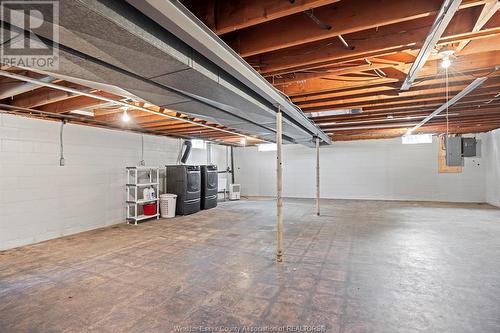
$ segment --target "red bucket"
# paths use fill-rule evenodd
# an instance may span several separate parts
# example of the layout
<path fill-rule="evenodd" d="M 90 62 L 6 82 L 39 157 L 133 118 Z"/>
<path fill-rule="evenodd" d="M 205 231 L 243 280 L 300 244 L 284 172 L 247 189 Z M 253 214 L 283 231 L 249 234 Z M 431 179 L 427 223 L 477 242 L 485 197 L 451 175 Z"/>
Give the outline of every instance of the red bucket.
<path fill-rule="evenodd" d="M 147 204 L 143 205 L 144 216 L 145 215 L 155 215 L 157 212 L 156 203 L 152 203 L 154 204 Z"/>

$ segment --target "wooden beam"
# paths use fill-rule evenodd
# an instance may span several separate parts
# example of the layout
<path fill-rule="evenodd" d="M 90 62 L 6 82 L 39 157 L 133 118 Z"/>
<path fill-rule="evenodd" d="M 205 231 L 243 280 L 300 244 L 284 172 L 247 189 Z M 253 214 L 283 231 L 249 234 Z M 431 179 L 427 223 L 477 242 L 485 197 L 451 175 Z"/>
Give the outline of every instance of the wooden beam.
<path fill-rule="evenodd" d="M 366 101 L 374 102 L 383 101 L 388 101 L 411 100 L 418 103 L 418 97 L 423 97 L 429 100 L 436 96 L 445 96 L 446 86 L 443 81 L 441 83 L 428 86 L 423 86 L 418 89 L 398 93 L 393 90 L 382 92 L 370 92 L 353 95 L 328 96 L 320 98 L 308 99 L 300 102 L 294 101 L 300 108 L 307 108 L 313 106 L 318 106 L 324 103 L 332 104 L 337 103 L 347 104 L 348 103 L 354 103 Z M 485 92 L 490 90 L 494 93 L 500 90 L 500 77 L 493 77 L 488 79 L 482 87 Z M 471 81 L 470 77 L 466 80 L 455 82 L 449 85 L 449 92 L 451 97 L 465 88 Z"/>
<path fill-rule="evenodd" d="M 346 141 L 363 140 L 386 139 L 400 137 L 406 133 L 407 128 L 405 128 L 388 131 L 366 132 L 362 133 L 340 134 L 335 134 L 331 136 L 334 141 Z M 456 127 L 450 127 L 450 134 L 472 134 L 491 131 L 500 127 L 499 123 L 489 126 Z M 419 129 L 418 133 L 429 133 L 433 134 L 442 132 L 441 130 L 435 131 L 437 130 L 433 127 Z"/>
<path fill-rule="evenodd" d="M 421 0 L 415 2 L 388 0 L 362 0 L 358 1 L 342 1 L 337 4 L 322 7 L 315 10 L 314 15 L 321 21 L 331 26 L 329 30 L 322 29 L 308 17 L 301 13 L 284 17 L 240 31 L 234 40 L 228 40 L 230 46 L 239 52 L 241 56 L 246 57 L 307 43 L 364 30 L 416 19 L 435 14 L 440 9 L 441 1 L 431 0 Z M 463 7 L 485 3 L 482 1 L 464 1 Z"/>
<path fill-rule="evenodd" d="M 358 114 L 332 116 L 312 118 L 317 125 L 322 126 L 334 123 L 338 124 L 347 123 L 365 123 L 384 120 L 390 123 L 398 120 L 405 119 L 409 121 L 413 117 L 425 117 L 436 109 L 431 107 L 429 108 L 409 108 L 397 110 L 383 110 Z M 482 104 L 476 104 L 454 105 L 449 109 L 449 112 L 458 116 L 463 115 L 483 115 L 500 111 L 500 103 Z"/>
<path fill-rule="evenodd" d="M 392 68 L 396 66 L 393 64 L 388 64 L 384 63 L 380 64 L 371 63 L 373 64 L 368 64 L 349 64 L 347 68 L 346 66 L 332 68 L 320 69 L 316 71 L 300 72 L 294 73 L 290 75 L 283 78 L 273 78 L 272 81 L 273 85 L 277 86 L 289 84 L 290 83 L 318 78 L 343 75 L 357 73 L 361 73 L 366 71 L 370 71 L 376 69 L 382 69 Z"/>
<path fill-rule="evenodd" d="M 441 99 L 436 99 L 429 101 L 414 103 L 410 101 L 405 101 L 401 103 L 395 104 L 385 104 L 368 107 L 363 109 L 365 114 L 372 112 L 395 112 L 413 110 L 426 110 L 430 109 L 434 110 L 445 102 L 445 98 Z M 472 107 L 484 104 L 492 99 L 494 93 L 490 91 L 483 95 L 469 95 L 458 102 L 451 107 L 458 107 L 462 106 L 467 105 Z"/>
<path fill-rule="evenodd" d="M 86 108 L 103 104 L 104 102 L 101 100 L 85 96 L 79 96 L 53 103 L 47 104 L 37 108 L 37 110 L 50 112 L 57 113 L 65 113 L 83 108 Z M 117 98 L 116 95 L 104 92 L 97 92 L 95 94 L 109 98 Z"/>
<path fill-rule="evenodd" d="M 391 107 L 416 106 L 422 106 L 430 104 L 439 104 L 441 101 L 443 104 L 446 98 L 444 92 L 439 92 L 431 94 L 411 96 L 407 98 L 392 98 L 392 96 L 375 96 L 371 99 L 364 99 L 357 101 L 350 101 L 346 100 L 336 101 L 332 101 L 313 103 L 305 105 L 299 105 L 304 112 L 312 112 L 336 109 L 361 108 L 365 109 L 378 108 L 390 109 Z M 470 97 L 481 98 L 484 100 L 498 93 L 498 90 L 489 88 L 483 88 L 479 89 L 476 89 L 473 94 L 467 95 Z"/>
<path fill-rule="evenodd" d="M 408 50 L 418 50 L 419 43 L 426 35 L 432 23 L 431 16 L 421 19 L 395 24 L 344 36 L 345 40 L 355 49 L 351 50 L 347 49 L 335 38 L 324 40 L 257 56 L 248 59 L 249 62 L 259 64 L 259 72 L 265 76 L 270 76 L 308 69 L 320 68 L 344 61 L 353 61 L 368 58 L 387 55 Z M 445 33 L 444 37 L 439 41 L 439 45 L 446 45 L 466 40 L 486 38 L 500 34 L 500 27 L 497 25 L 479 32 L 469 32 L 470 26 L 461 16 L 469 16 L 460 11 L 457 20 L 452 22 L 454 34 Z M 412 59 L 406 59 L 405 62 L 411 62 Z"/>
<path fill-rule="evenodd" d="M 497 12 L 500 8 L 500 1 L 496 0 L 488 0 L 484 5 L 473 27 L 472 32 L 477 32 L 481 30 L 486 24 Z M 470 40 L 462 40 L 455 49 L 456 52 L 459 53 L 466 47 Z"/>
<path fill-rule="evenodd" d="M 344 129 L 348 128 L 354 130 L 358 127 L 362 129 L 369 127 L 375 128 L 379 126 L 384 126 L 401 127 L 410 122 L 415 124 L 422 120 L 417 117 L 408 119 L 404 117 L 393 121 L 383 120 L 379 120 L 368 123 L 367 122 L 349 123 L 345 122 L 322 126 L 321 127 L 325 132 Z M 500 121 L 500 110 L 486 114 L 473 114 L 458 116 L 460 115 L 453 115 L 449 116 L 449 122 L 454 125 L 461 124 L 465 124 Z M 446 124 L 446 118 L 444 114 L 432 119 L 426 124 Z"/>
<path fill-rule="evenodd" d="M 386 129 L 360 129 L 334 132 L 330 134 L 334 140 L 338 140 L 339 137 L 358 136 L 368 136 L 371 134 L 378 134 L 400 136 L 404 135 L 409 127 L 408 126 L 399 127 Z M 462 124 L 456 123 L 450 123 L 449 127 L 450 133 L 454 134 L 457 133 L 464 133 L 461 131 L 471 131 L 468 133 L 475 133 L 489 130 L 500 127 L 500 119 L 497 121 L 481 124 L 474 123 L 470 124 L 466 123 Z M 415 134 L 422 133 L 446 133 L 446 123 L 441 124 L 427 124 L 415 131 Z"/>
<path fill-rule="evenodd" d="M 292 100 L 295 104 L 302 105 L 307 105 L 311 103 L 341 101 L 356 101 L 366 99 L 372 100 L 382 98 L 405 98 L 430 94 L 441 92 L 445 92 L 446 85 L 444 80 L 433 80 L 435 81 L 429 84 L 425 81 L 420 85 L 416 86 L 412 91 L 404 92 L 398 91 L 391 87 L 383 86 L 371 88 L 360 89 L 356 89 L 346 92 L 334 92 L 309 96 L 293 98 Z M 449 80 L 449 84 L 450 92 L 463 90 L 471 80 L 471 76 L 460 76 L 461 79 Z M 485 87 L 490 86 L 495 86 L 500 84 L 500 72 L 498 76 L 491 76 Z"/>
<path fill-rule="evenodd" d="M 216 8 L 215 16 L 217 19 L 215 23 L 215 32 L 219 35 L 260 24 L 287 16 L 334 3 L 340 0 L 299 0 L 295 1 L 283 0 L 240 0 L 238 1 L 219 1 Z"/>
<path fill-rule="evenodd" d="M 338 77 L 336 79 L 324 80 L 316 78 L 308 80 L 304 82 L 294 82 L 280 88 L 283 92 L 290 96 L 309 95 L 320 92 L 327 92 L 339 89 L 348 89 L 357 87 L 360 88 L 364 86 L 374 86 L 387 84 L 391 86 L 400 80 L 394 79 L 365 79 L 359 82 L 344 81 Z M 463 55 L 454 60 L 452 68 L 450 70 L 450 77 L 457 75 L 487 73 L 494 71 L 496 65 L 500 64 L 500 51 L 496 50 L 477 54 Z M 444 72 L 440 65 L 440 60 L 427 61 L 426 65 L 420 72 L 419 81 L 426 80 L 431 80 L 437 76 L 443 76 Z M 500 44 L 490 43 L 489 48 L 500 48 Z M 406 65 L 395 67 L 404 71 L 409 67 Z"/>

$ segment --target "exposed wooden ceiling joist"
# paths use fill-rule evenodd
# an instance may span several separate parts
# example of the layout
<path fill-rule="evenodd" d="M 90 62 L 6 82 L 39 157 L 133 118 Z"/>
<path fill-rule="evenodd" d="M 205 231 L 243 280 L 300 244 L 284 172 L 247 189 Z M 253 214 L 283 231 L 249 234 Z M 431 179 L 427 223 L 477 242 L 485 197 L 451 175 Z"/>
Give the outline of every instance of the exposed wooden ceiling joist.
<path fill-rule="evenodd" d="M 306 0 L 294 1 L 272 0 L 261 0 L 257 1 L 253 0 L 221 1 L 210 0 L 210 1 L 185 2 L 189 9 L 195 13 L 206 25 L 220 35 L 237 30 L 246 28 L 293 14 L 299 13 L 322 6 L 328 5 L 340 1 L 338 0 Z"/>
<path fill-rule="evenodd" d="M 410 50 L 418 50 L 419 43 L 426 35 L 432 23 L 431 17 L 425 17 L 418 20 L 409 21 L 368 30 L 345 36 L 345 38 L 354 49 L 347 49 L 335 38 L 320 41 L 261 55 L 247 59 L 252 64 L 259 64 L 259 71 L 266 76 L 281 74 L 307 69 L 319 68 L 346 61 L 352 61 L 402 52 Z M 459 16 L 465 16 L 452 21 L 452 28 L 445 32 L 444 37 L 439 41 L 440 45 L 446 45 L 473 38 L 485 38 L 500 34 L 500 27 L 495 25 L 480 32 L 470 32 L 471 23 L 466 20 L 470 15 L 470 10 L 459 12 Z M 494 23 L 500 24 L 500 15 L 496 15 Z M 401 59 L 406 62 L 414 59 Z"/>
<path fill-rule="evenodd" d="M 445 102 L 445 73 L 436 54 L 443 47 L 455 50 L 449 73 L 449 95 L 455 94 L 477 77 L 488 76 L 488 80 L 479 88 L 449 108 L 449 133 L 475 133 L 500 127 L 500 102 L 498 95 L 500 88 L 500 25 L 499 0 L 464 0 L 423 67 L 409 92 L 400 92 L 399 88 L 414 61 L 443 1 L 437 0 L 404 1 L 400 0 L 305 0 L 297 1 L 265 0 L 261 1 L 241 0 L 230 1 L 214 0 L 203 1 L 182 0 L 197 16 L 225 40 L 265 77 L 307 113 L 336 109 L 363 108 L 363 113 L 321 116 L 310 118 L 336 140 L 357 140 L 400 136 Z M 241 139 L 241 134 L 217 131 L 226 127 L 155 106 L 147 106 L 157 113 L 145 112 L 139 102 L 137 109 L 130 107 L 127 112 L 132 119 L 126 128 L 179 137 L 194 137 L 236 143 Z M 123 111 L 116 105 L 102 105 L 98 102 L 45 88 L 19 93 L 1 102 L 17 106 L 66 113 L 76 109 L 92 110 L 94 115 L 93 119 L 114 128 L 123 127 L 121 118 Z M 417 133 L 444 133 L 446 129 L 445 117 L 441 114 L 418 129 Z M 38 75 L 25 70 L 8 67 L 9 71 L 26 75 Z M 64 81 L 57 83 L 77 89 L 86 89 Z M 162 114 L 180 118 L 166 119 Z M 347 46 L 339 38 L 341 34 Z M 184 123 L 183 118 L 193 123 Z"/>
<path fill-rule="evenodd" d="M 329 30 L 320 28 L 306 16 L 300 13 L 281 18 L 240 31 L 234 40 L 228 40 L 230 45 L 243 57 L 247 57 L 276 50 L 360 31 L 429 16 L 434 14 L 440 9 L 441 1 L 432 0 L 406 1 L 381 0 L 377 1 L 366 0 L 360 1 L 342 1 L 337 4 L 322 7 L 315 10 L 314 14 L 321 21 L 331 26 Z M 465 1 L 461 8 L 483 4 L 484 1 Z"/>

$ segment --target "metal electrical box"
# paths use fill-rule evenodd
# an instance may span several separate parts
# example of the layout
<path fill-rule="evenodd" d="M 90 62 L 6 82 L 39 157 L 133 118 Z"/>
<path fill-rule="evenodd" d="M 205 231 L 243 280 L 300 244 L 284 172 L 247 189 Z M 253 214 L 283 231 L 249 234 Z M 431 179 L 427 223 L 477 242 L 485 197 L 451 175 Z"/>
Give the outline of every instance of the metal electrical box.
<path fill-rule="evenodd" d="M 476 150 L 477 144 L 477 140 L 474 138 L 462 138 L 462 156 L 465 157 L 476 157 L 477 155 Z"/>
<path fill-rule="evenodd" d="M 447 137 L 445 143 L 446 141 L 446 162 L 447 166 L 462 166 L 462 138 L 460 137 Z"/>

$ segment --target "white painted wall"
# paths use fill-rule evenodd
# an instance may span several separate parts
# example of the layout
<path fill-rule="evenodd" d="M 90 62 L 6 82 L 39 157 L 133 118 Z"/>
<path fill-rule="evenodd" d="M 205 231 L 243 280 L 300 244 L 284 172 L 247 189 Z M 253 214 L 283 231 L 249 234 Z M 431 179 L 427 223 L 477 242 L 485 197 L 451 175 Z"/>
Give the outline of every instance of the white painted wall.
<path fill-rule="evenodd" d="M 485 202 L 485 169 L 481 158 L 466 159 L 463 174 L 439 174 L 437 170 L 437 139 L 432 144 L 402 145 L 400 137 L 396 139 L 338 142 L 330 146 L 321 148 L 321 197 L 326 198 L 393 200 L 449 201 L 454 202 Z M 276 181 L 275 176 L 275 152 L 258 152 L 255 147 L 235 148 L 236 181 L 241 183 L 243 196 L 275 196 Z M 297 145 L 285 145 L 283 154 L 284 162 L 284 195 L 288 197 L 306 197 L 310 198 L 315 196 L 315 149 Z"/>
<path fill-rule="evenodd" d="M 137 165 L 141 158 L 141 135 L 134 133 L 118 131 L 68 124 L 64 130 L 64 153 L 67 166 L 59 167 L 59 122 L 44 121 L 4 114 L 0 114 L 0 250 L 37 242 L 61 236 L 123 222 L 125 217 L 125 201 L 126 166 Z M 145 147 L 144 158 L 147 165 L 160 166 L 167 164 L 175 164 L 178 154 L 179 140 L 170 138 L 144 135 Z M 225 169 L 225 147 L 213 146 L 214 162 L 223 163 L 218 167 Z M 194 151 L 188 163 L 199 164 L 206 164 L 206 150 Z"/>
<path fill-rule="evenodd" d="M 0 114 L 0 250 L 28 244 L 125 221 L 124 200 L 125 166 L 135 165 L 141 160 L 141 137 L 139 134 L 67 124 L 64 133 L 66 166 L 59 167 L 59 123 L 32 119 L 4 114 Z M 321 148 L 322 197 L 330 198 L 465 201 L 478 202 L 486 201 L 500 206 L 499 192 L 500 166 L 500 130 L 483 136 L 483 159 L 467 159 L 463 174 L 437 174 L 437 145 L 401 145 L 400 139 L 336 143 L 332 146 Z M 275 152 L 258 152 L 256 148 L 235 148 L 236 181 L 241 183 L 244 195 L 270 196 L 275 194 Z M 296 145 L 287 145 L 284 150 L 285 170 L 284 195 L 291 197 L 314 197 L 314 149 Z M 144 159 L 147 165 L 163 165 L 176 162 L 180 140 L 146 135 Z M 214 145 L 212 160 L 223 171 L 230 162 L 230 156 L 225 147 Z M 206 164 L 206 151 L 194 149 L 188 164 Z M 220 175 L 220 188 L 225 188 L 225 176 Z"/>
<path fill-rule="evenodd" d="M 486 160 L 486 201 L 491 204 L 500 207 L 500 129 L 487 133 L 485 140 L 485 149 L 484 156 Z"/>

